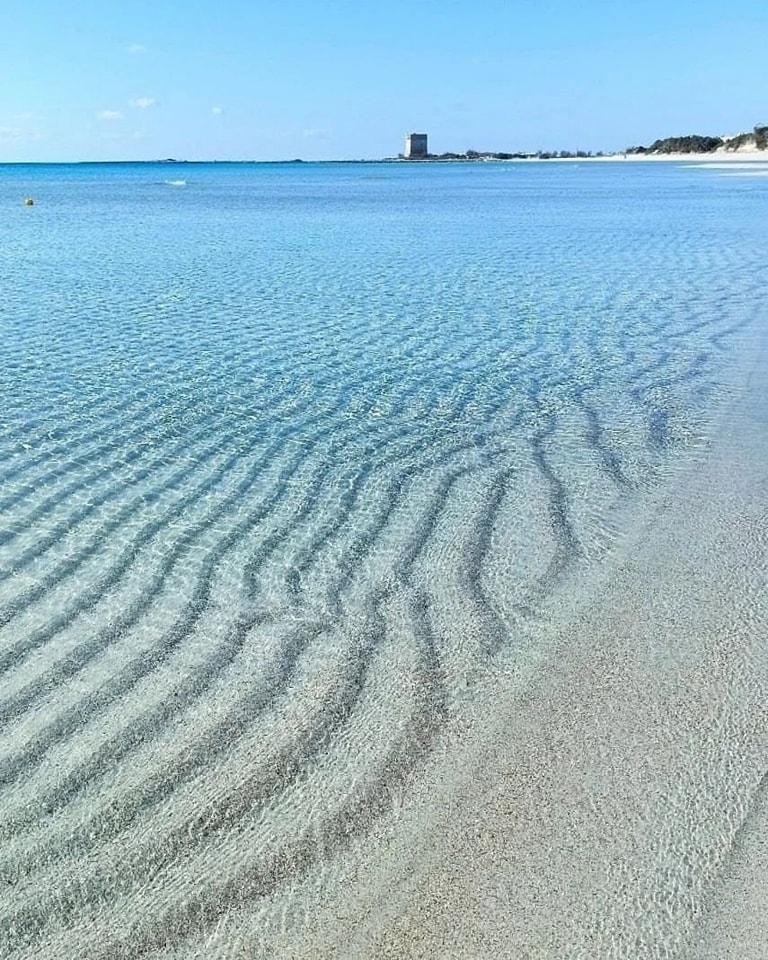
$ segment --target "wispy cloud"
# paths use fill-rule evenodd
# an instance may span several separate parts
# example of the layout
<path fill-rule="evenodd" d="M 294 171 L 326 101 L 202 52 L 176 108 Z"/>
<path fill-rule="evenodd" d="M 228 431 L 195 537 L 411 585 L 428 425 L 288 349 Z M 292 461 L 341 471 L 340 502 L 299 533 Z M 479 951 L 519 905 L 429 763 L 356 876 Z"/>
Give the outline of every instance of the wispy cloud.
<path fill-rule="evenodd" d="M 147 52 L 147 48 L 143 45 L 138 43 L 132 43 L 125 48 L 126 53 L 133 55 L 139 55 L 143 54 Z"/>
<path fill-rule="evenodd" d="M 0 126 L 0 142 L 23 141 L 34 141 L 43 139 L 43 135 L 38 132 L 25 129 L 18 127 Z"/>
<path fill-rule="evenodd" d="M 211 109 L 211 113 L 214 115 L 222 115 L 224 111 L 222 107 L 218 106 L 213 106 Z"/>
<path fill-rule="evenodd" d="M 100 111 L 97 115 L 97 119 L 101 121 L 114 121 L 122 119 L 122 114 L 120 111 L 107 109 Z"/>
<path fill-rule="evenodd" d="M 152 107 L 157 101 L 151 97 L 141 97 L 129 101 L 130 106 L 141 109 L 146 109 Z"/>
<path fill-rule="evenodd" d="M 324 140 L 329 139 L 330 135 L 331 135 L 329 131 L 324 129 L 304 129 L 302 133 L 303 138 L 309 140 Z"/>

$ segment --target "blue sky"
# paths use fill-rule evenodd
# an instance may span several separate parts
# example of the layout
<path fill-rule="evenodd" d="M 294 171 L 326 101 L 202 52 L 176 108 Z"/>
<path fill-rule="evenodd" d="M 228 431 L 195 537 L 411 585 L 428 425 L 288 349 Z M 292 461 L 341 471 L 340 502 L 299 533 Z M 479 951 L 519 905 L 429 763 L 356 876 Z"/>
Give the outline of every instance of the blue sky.
<path fill-rule="evenodd" d="M 737 0 L 728 4 L 711 0 L 389 0 L 386 4 L 354 0 L 188 0 L 184 4 L 167 0 L 0 0 L 3 12 L 0 45 L 4 81 L 0 86 L 0 161 L 32 161 L 178 158 L 207 159 L 374 158 L 398 153 L 408 130 L 429 132 L 431 150 L 619 149 L 660 136 L 691 133 L 731 134 L 768 120 L 768 76 L 765 65 L 768 13 L 767 0 Z"/>

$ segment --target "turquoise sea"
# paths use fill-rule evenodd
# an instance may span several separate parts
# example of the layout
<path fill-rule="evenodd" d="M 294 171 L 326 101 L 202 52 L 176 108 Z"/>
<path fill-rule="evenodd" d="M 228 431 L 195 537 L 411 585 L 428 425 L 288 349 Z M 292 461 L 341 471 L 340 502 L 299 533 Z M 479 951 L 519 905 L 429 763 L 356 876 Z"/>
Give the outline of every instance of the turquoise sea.
<path fill-rule="evenodd" d="M 0 166 L 0 333 L 0 900 L 3 956 L 61 958 L 282 956 L 273 937 L 312 926 L 307 888 L 333 884 L 394 816 L 457 716 L 482 714 L 488 679 L 515 670 L 522 684 L 540 668 L 557 611 L 577 607 L 627 543 L 668 479 L 706 455 L 722 411 L 744 385 L 743 372 L 764 345 L 768 272 L 768 181 L 757 167 L 616 162 L 606 163 L 93 164 Z"/>

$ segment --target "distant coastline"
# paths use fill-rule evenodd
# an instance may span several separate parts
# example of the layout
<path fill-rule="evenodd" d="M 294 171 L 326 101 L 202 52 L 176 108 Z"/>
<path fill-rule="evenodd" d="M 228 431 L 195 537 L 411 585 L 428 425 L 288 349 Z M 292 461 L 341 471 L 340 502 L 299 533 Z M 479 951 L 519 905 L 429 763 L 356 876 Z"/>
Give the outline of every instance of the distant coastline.
<path fill-rule="evenodd" d="M 384 162 L 427 163 L 442 162 L 471 162 L 545 160 L 614 160 L 618 159 L 663 160 L 695 159 L 704 160 L 712 158 L 719 160 L 768 160 L 768 125 L 756 125 L 752 131 L 729 136 L 693 135 L 669 137 L 655 140 L 649 147 L 641 145 L 629 147 L 622 151 L 567 151 L 505 152 L 468 150 L 463 153 L 450 152 L 414 157 L 403 156 L 384 158 Z"/>
<path fill-rule="evenodd" d="M 376 162 L 415 165 L 424 164 L 529 162 L 565 163 L 582 162 L 594 163 L 607 162 L 690 162 L 707 163 L 768 162 L 768 150 L 747 150 L 743 149 L 738 151 L 707 153 L 696 152 L 640 153 L 619 152 L 615 153 L 554 154 L 529 154 L 506 157 L 490 155 L 477 158 L 461 156 L 449 159 L 436 156 L 416 159 L 392 158 L 383 158 L 378 161 L 349 161 L 353 162 Z"/>
<path fill-rule="evenodd" d="M 768 162 L 768 125 L 756 125 L 753 131 L 727 136 L 691 135 L 669 137 L 655 140 L 648 146 L 631 146 L 619 151 L 550 150 L 526 151 L 481 151 L 469 149 L 462 153 L 458 152 L 428 153 L 423 156 L 406 157 L 402 155 L 373 158 L 341 158 L 322 160 L 295 158 L 264 160 L 254 158 L 191 160 L 180 158 L 160 158 L 141 160 L 0 161 L 1 166 L 162 164 L 167 165 L 202 164 L 231 164 L 235 165 L 264 164 L 346 163 L 353 164 L 387 163 L 410 164 L 516 162 L 544 161 L 548 162 L 605 161 Z"/>

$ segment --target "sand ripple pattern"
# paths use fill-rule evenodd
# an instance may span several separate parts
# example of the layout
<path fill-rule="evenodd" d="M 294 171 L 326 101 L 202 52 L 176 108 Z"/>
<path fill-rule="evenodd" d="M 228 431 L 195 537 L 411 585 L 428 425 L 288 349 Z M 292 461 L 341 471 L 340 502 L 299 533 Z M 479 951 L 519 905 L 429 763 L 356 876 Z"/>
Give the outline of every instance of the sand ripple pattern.
<path fill-rule="evenodd" d="M 182 954 L 230 913 L 252 911 L 374 828 L 428 754 L 444 722 L 498 656 L 524 656 L 524 642 L 548 598 L 577 584 L 580 570 L 601 561 L 621 534 L 621 516 L 675 463 L 706 441 L 710 412 L 727 387 L 727 364 L 750 329 L 765 282 L 765 259 L 753 243 L 720 243 L 713 219 L 722 206 L 747 211 L 736 181 L 704 184 L 697 172 L 654 171 L 661 190 L 573 170 L 412 171 L 343 167 L 304 171 L 189 168 L 185 191 L 165 189 L 162 173 L 117 171 L 99 188 L 77 171 L 37 186 L 35 215 L 20 219 L 2 266 L 28 265 L 0 307 L 5 350 L 0 423 L 0 933 L 4 957 L 108 958 Z"/>

